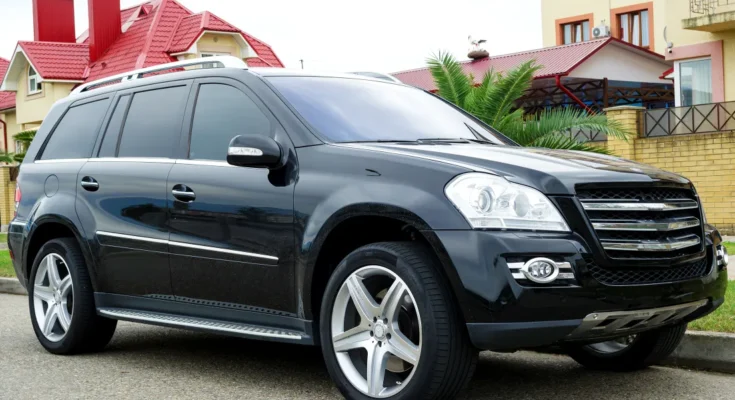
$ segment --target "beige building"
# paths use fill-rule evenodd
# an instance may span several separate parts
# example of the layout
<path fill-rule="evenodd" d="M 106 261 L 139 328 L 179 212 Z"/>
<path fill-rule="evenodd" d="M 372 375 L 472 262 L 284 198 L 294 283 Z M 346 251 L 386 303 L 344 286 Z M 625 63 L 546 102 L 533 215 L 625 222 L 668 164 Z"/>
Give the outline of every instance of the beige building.
<path fill-rule="evenodd" d="M 677 106 L 684 106 L 735 101 L 735 0 L 656 0 L 645 2 L 633 0 L 542 0 L 542 22 L 544 47 L 580 42 L 594 39 L 596 33 L 600 36 L 608 35 L 665 55 L 666 59 L 674 62 L 674 69 L 661 72 L 666 78 L 674 80 Z"/>

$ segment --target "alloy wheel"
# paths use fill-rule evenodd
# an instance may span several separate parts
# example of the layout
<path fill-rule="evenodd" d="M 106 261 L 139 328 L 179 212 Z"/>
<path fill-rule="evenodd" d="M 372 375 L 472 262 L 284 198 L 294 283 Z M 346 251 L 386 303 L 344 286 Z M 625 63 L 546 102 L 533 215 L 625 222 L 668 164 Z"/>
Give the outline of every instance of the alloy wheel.
<path fill-rule="evenodd" d="M 375 265 L 369 265 L 361 268 L 351 274 L 342 285 L 334 301 L 331 323 L 332 344 L 341 370 L 352 385 L 361 392 L 371 397 L 380 398 L 393 396 L 405 388 L 413 376 L 420 360 L 422 339 L 421 334 L 421 320 L 413 294 L 403 280 L 389 269 Z"/>
<path fill-rule="evenodd" d="M 47 340 L 54 342 L 62 341 L 70 327 L 73 315 L 73 282 L 68 266 L 62 257 L 55 253 L 50 253 L 43 258 L 38 268 L 35 278 L 33 292 L 35 317 L 39 329 Z"/>

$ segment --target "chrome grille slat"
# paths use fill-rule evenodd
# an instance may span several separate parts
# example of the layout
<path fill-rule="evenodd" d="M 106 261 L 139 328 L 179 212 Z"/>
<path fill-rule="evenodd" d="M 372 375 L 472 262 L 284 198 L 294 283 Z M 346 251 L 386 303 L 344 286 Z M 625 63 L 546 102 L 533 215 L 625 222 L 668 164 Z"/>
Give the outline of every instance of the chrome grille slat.
<path fill-rule="evenodd" d="M 695 236 L 690 237 L 682 238 L 673 241 L 665 242 L 643 241 L 601 241 L 602 245 L 605 250 L 627 251 L 669 251 L 682 249 L 701 244 L 700 238 Z"/>
<path fill-rule="evenodd" d="M 665 232 L 686 229 L 696 227 L 700 225 L 700 219 L 693 217 L 683 219 L 651 220 L 625 221 L 613 221 L 593 220 L 592 224 L 595 230 L 632 231 Z"/>
<path fill-rule="evenodd" d="M 584 209 L 588 211 L 669 211 L 678 210 L 697 209 L 699 206 L 696 201 L 683 201 L 659 203 L 625 202 L 600 202 L 584 201 L 582 204 Z"/>

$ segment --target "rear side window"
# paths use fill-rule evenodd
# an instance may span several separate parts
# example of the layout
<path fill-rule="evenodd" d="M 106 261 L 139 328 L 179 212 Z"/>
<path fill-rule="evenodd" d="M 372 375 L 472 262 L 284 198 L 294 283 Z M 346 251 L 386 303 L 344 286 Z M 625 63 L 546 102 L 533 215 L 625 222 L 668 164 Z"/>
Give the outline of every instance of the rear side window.
<path fill-rule="evenodd" d="M 43 160 L 64 159 L 87 158 L 91 156 L 101 122 L 107 110 L 110 100 L 104 99 L 72 107 L 64 115 L 54 131 L 46 145 L 41 158 Z"/>
<path fill-rule="evenodd" d="M 234 87 L 223 84 L 202 84 L 200 88 L 195 109 L 192 126 L 189 159 L 225 160 L 229 143 L 236 135 L 270 135 L 270 120 L 246 94 Z"/>
<path fill-rule="evenodd" d="M 114 157 L 117 147 L 117 145 L 124 117 L 131 97 L 130 94 L 119 98 L 116 105 L 107 127 L 99 153 L 99 157 Z"/>
<path fill-rule="evenodd" d="M 118 157 L 171 157 L 174 149 L 178 144 L 185 104 L 188 96 L 188 86 L 179 86 L 136 93 L 133 97 L 123 129 L 119 147 Z"/>

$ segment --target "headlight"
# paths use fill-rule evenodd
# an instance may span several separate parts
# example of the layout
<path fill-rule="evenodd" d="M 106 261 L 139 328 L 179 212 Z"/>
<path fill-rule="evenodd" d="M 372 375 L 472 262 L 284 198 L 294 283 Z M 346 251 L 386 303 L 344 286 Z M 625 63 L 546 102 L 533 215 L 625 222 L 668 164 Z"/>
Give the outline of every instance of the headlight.
<path fill-rule="evenodd" d="M 529 187 L 512 183 L 501 177 L 479 173 L 467 173 L 454 178 L 445 188 L 446 195 L 465 217 L 473 228 L 490 228 L 551 231 L 566 231 L 570 230 L 562 216 L 546 196 L 538 191 Z"/>

